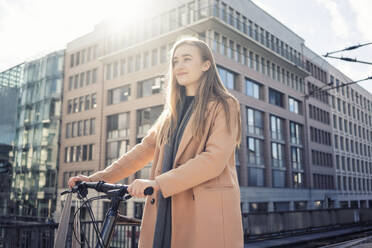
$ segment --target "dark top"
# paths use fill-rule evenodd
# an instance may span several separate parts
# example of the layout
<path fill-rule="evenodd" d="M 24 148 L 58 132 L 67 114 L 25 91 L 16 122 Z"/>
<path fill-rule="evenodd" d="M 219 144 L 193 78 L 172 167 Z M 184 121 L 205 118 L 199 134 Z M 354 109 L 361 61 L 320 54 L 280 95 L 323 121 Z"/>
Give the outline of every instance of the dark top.
<path fill-rule="evenodd" d="M 192 111 L 190 104 L 193 102 L 194 96 L 185 96 L 184 101 L 177 106 L 177 110 L 179 113 L 175 132 L 171 136 L 170 142 L 165 144 L 164 148 L 164 152 L 162 170 L 162 174 L 172 169 L 172 167 L 179 144 L 184 130 L 191 115 Z M 153 248 L 171 248 L 171 231 L 172 227 L 171 222 L 172 217 L 171 214 L 171 197 L 163 198 L 160 190 L 158 193 L 158 207 L 153 244 Z"/>

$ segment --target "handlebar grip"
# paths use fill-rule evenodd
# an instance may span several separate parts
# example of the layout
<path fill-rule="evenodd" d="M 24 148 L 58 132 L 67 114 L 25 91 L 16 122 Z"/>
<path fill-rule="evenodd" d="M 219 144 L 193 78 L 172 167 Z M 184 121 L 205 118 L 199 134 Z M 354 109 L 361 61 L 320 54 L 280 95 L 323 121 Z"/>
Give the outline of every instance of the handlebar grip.
<path fill-rule="evenodd" d="M 144 191 L 144 195 L 152 195 L 154 191 L 153 187 L 149 186 L 151 187 L 147 187 Z"/>

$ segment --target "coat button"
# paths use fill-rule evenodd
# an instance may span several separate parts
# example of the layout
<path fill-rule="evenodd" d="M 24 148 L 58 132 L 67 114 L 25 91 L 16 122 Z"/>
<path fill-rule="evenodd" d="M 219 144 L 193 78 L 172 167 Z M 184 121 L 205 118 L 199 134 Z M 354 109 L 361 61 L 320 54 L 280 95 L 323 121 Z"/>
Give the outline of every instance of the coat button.
<path fill-rule="evenodd" d="M 155 199 L 153 198 L 152 198 L 150 203 L 153 204 L 155 203 Z"/>

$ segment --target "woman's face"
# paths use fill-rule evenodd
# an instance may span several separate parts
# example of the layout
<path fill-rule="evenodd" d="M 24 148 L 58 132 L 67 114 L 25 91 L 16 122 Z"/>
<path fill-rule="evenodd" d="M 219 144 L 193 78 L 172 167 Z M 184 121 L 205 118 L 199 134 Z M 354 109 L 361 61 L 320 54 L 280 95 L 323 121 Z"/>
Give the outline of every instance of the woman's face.
<path fill-rule="evenodd" d="M 198 48 L 194 46 L 185 44 L 178 47 L 175 51 L 172 62 L 173 64 L 173 72 L 176 78 L 179 85 L 186 87 L 186 95 L 195 95 L 198 86 L 199 80 L 202 75 L 205 71 L 209 69 L 210 62 L 208 61 L 203 62 Z"/>

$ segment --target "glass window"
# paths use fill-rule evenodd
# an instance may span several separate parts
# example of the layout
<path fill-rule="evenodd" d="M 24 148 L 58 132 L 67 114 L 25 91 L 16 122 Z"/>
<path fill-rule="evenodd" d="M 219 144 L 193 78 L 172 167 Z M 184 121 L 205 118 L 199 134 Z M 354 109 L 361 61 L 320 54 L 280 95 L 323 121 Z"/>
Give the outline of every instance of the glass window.
<path fill-rule="evenodd" d="M 301 102 L 291 97 L 288 97 L 289 105 L 289 111 L 297 114 L 301 114 L 302 113 L 301 108 Z"/>
<path fill-rule="evenodd" d="M 218 71 L 221 79 L 224 85 L 229 89 L 234 89 L 235 81 L 235 73 L 219 66 L 217 66 Z"/>
<path fill-rule="evenodd" d="M 97 105 L 96 100 L 96 93 L 95 93 L 91 95 L 91 108 L 96 108 Z"/>
<path fill-rule="evenodd" d="M 263 147 L 263 140 L 251 137 L 247 137 L 248 158 L 248 165 L 262 165 L 264 164 Z"/>
<path fill-rule="evenodd" d="M 278 91 L 274 90 L 270 88 L 269 91 L 269 103 L 275 105 L 282 107 L 284 106 L 283 103 L 284 94 Z"/>
<path fill-rule="evenodd" d="M 112 89 L 108 91 L 108 103 L 109 105 L 114 104 L 119 104 L 117 103 L 128 101 L 130 98 L 130 85 L 125 85 L 125 86 L 118 88 Z"/>
<path fill-rule="evenodd" d="M 149 108 L 137 110 L 137 125 L 138 129 L 137 130 L 137 136 L 141 136 L 145 135 L 150 128 L 155 122 L 156 120 L 160 115 L 163 110 L 163 106 L 161 105 Z"/>
<path fill-rule="evenodd" d="M 294 122 L 290 122 L 290 141 L 293 145 L 294 144 L 302 145 L 302 135 L 303 137 L 302 130 L 302 125 L 299 124 Z"/>
<path fill-rule="evenodd" d="M 298 147 L 293 147 L 292 145 L 291 150 L 291 156 L 292 168 L 295 170 L 302 170 L 303 168 L 303 151 L 302 149 Z"/>
<path fill-rule="evenodd" d="M 86 85 L 89 85 L 91 80 L 91 71 L 89 70 L 90 71 L 86 71 Z"/>
<path fill-rule="evenodd" d="M 272 176 L 273 187 L 285 187 L 285 174 L 286 172 L 282 170 L 273 169 L 273 178 Z"/>
<path fill-rule="evenodd" d="M 254 134 L 258 135 L 263 136 L 263 113 L 260 111 L 249 108 L 247 108 L 247 133 L 250 134 Z"/>
<path fill-rule="evenodd" d="M 129 135 L 129 123 L 130 117 L 129 113 L 122 113 L 113 115 L 107 117 L 107 135 L 108 139 L 113 139 L 117 138 L 126 137 Z"/>
<path fill-rule="evenodd" d="M 264 185 L 264 170 L 263 168 L 249 167 L 248 168 L 248 186 L 250 186 L 263 187 Z"/>
<path fill-rule="evenodd" d="M 283 121 L 284 123 L 283 119 L 280 118 L 276 116 L 272 115 L 270 117 L 271 134 L 271 138 L 275 140 L 283 140 L 283 128 L 284 130 Z"/>
<path fill-rule="evenodd" d="M 255 82 L 250 79 L 246 78 L 245 80 L 246 84 L 246 94 L 249 96 L 253 97 L 257 99 L 261 99 L 261 92 L 262 86 L 259 84 Z"/>
<path fill-rule="evenodd" d="M 284 149 L 284 145 L 279 143 L 273 142 L 271 144 L 271 154 L 272 160 L 271 160 L 273 169 L 274 168 L 285 168 Z"/>
<path fill-rule="evenodd" d="M 98 69 L 96 67 L 94 70 L 93 68 L 92 75 L 92 82 L 93 84 L 97 82 L 97 73 Z"/>
<path fill-rule="evenodd" d="M 160 93 L 164 87 L 164 77 L 162 76 L 160 77 L 156 77 L 148 79 L 138 82 L 138 84 L 137 91 L 138 89 L 137 95 L 139 98 L 149 96 Z"/>

